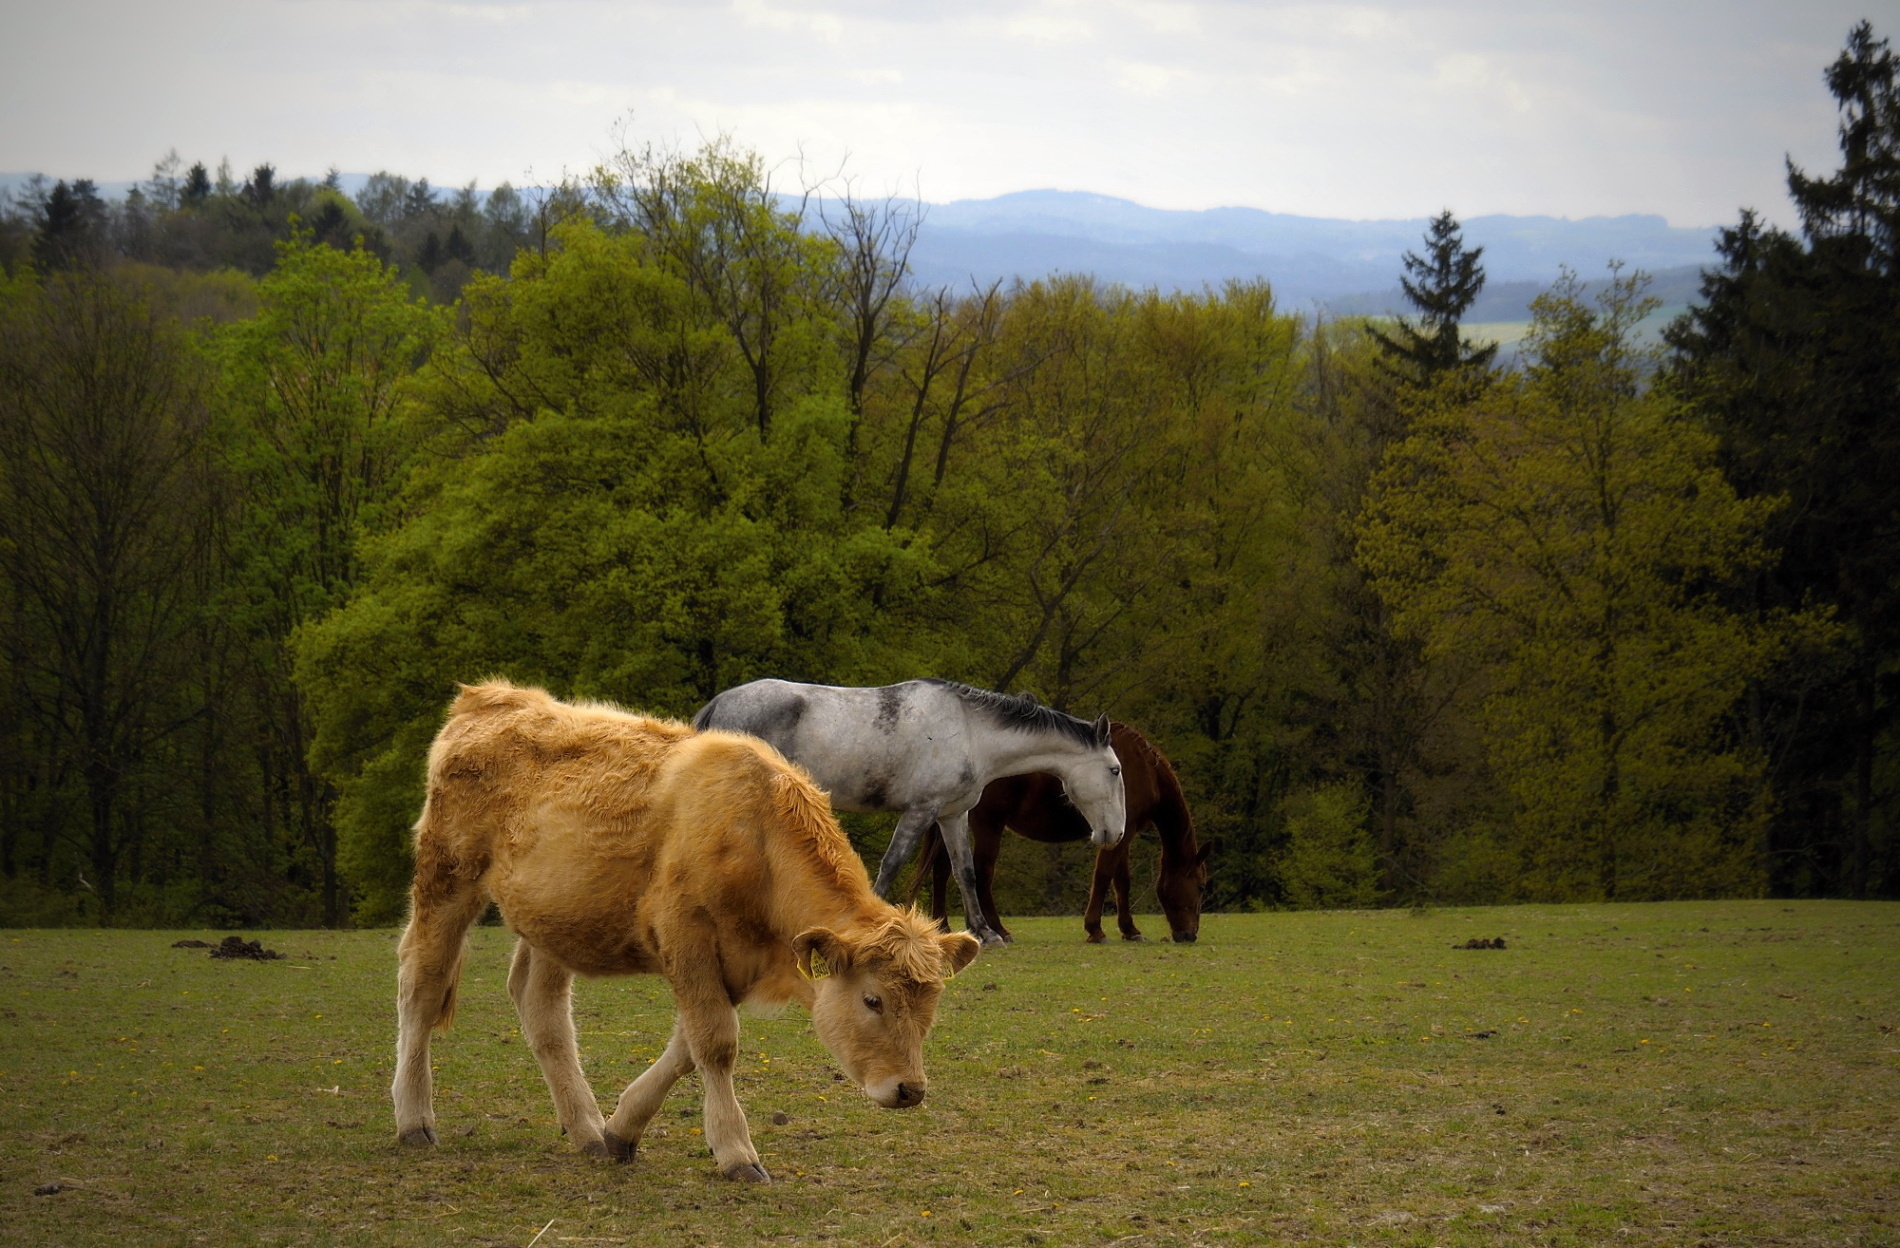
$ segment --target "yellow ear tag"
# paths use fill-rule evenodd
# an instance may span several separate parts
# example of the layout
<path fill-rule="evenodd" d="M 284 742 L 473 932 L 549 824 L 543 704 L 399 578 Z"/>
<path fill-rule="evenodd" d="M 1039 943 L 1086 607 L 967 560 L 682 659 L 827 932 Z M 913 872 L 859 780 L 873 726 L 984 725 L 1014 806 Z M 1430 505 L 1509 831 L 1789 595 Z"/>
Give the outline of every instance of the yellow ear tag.
<path fill-rule="evenodd" d="M 828 961 L 823 961 L 823 955 L 813 950 L 807 960 L 800 960 L 796 963 L 801 974 L 807 981 L 814 982 L 830 975 Z M 808 962 L 813 970 L 806 970 Z"/>

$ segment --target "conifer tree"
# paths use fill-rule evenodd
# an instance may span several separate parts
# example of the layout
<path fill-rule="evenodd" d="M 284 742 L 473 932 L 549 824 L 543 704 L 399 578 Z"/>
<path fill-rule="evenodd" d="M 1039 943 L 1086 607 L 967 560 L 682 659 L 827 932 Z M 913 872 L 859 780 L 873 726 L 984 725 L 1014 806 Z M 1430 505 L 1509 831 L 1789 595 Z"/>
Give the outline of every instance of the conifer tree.
<path fill-rule="evenodd" d="M 1787 498 L 1771 536 L 1780 560 L 1754 587 L 1762 608 L 1828 603 L 1849 629 L 1850 642 L 1839 667 L 1763 689 L 1757 716 L 1764 749 L 1778 764 L 1782 807 L 1773 836 L 1776 890 L 1792 893 L 1890 894 L 1900 887 L 1900 824 L 1893 818 L 1900 649 L 1900 89 L 1889 44 L 1861 21 L 1825 77 L 1839 107 L 1841 166 L 1832 176 L 1810 176 L 1789 161 L 1787 185 L 1803 227 L 1799 237 L 1766 226 L 1750 211 L 1717 243 L 1722 266 L 1704 273 L 1703 302 L 1669 329 L 1667 339 L 1676 350 L 1676 381 L 1720 438 L 1724 470 L 1744 496 Z"/>
<path fill-rule="evenodd" d="M 1460 334 L 1460 320 L 1482 291 L 1486 276 L 1479 262 L 1484 248 L 1465 248 L 1460 225 L 1448 209 L 1432 220 L 1425 238 L 1426 255 L 1407 251 L 1402 259 L 1408 275 L 1400 279 L 1405 298 L 1421 313 L 1418 323 L 1401 316 L 1395 336 L 1372 330 L 1392 366 L 1409 380 L 1428 385 L 1443 375 L 1458 370 L 1487 368 L 1496 354 L 1496 344 L 1480 347 L 1470 345 Z"/>

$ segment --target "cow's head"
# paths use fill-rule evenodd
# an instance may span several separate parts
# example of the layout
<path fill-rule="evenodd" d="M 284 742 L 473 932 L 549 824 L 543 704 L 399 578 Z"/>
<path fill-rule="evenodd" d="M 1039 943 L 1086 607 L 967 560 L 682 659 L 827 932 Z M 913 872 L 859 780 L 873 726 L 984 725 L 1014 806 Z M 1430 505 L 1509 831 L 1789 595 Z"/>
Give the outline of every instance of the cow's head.
<path fill-rule="evenodd" d="M 941 933 L 932 920 L 907 907 L 868 930 L 844 934 L 820 927 L 802 932 L 792 943 L 802 971 L 814 976 L 814 959 L 822 959 L 824 973 L 816 978 L 812 1018 L 817 1034 L 848 1076 L 885 1108 L 910 1108 L 922 1103 L 926 1089 L 921 1042 L 933 1024 L 944 980 L 966 966 L 980 950 L 979 941 L 965 933 Z"/>

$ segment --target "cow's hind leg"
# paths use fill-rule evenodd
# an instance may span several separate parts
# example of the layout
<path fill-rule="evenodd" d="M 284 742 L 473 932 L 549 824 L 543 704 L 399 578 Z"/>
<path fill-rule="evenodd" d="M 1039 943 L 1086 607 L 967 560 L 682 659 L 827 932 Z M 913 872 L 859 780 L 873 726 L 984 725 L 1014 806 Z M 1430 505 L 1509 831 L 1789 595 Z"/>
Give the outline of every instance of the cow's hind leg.
<path fill-rule="evenodd" d="M 632 1157 L 647 1126 L 676 1082 L 693 1069 L 693 1061 L 683 1022 L 677 1019 L 674 1031 L 662 1055 L 623 1091 L 614 1114 L 607 1122 L 603 1137 L 611 1154 L 627 1160 Z"/>
<path fill-rule="evenodd" d="M 413 895 L 412 916 L 399 944 L 397 1061 L 392 1090 L 398 1137 L 403 1144 L 428 1147 L 437 1143 L 432 1098 L 430 1043 L 432 1029 L 446 1030 L 453 1018 L 460 973 L 466 949 L 466 934 L 486 903 L 486 895 L 476 882 L 450 877 L 438 887 L 419 879 Z"/>
<path fill-rule="evenodd" d="M 518 943 L 507 982 L 521 1021 L 523 1033 L 538 1062 L 553 1099 L 559 1123 L 572 1142 L 583 1151 L 597 1155 L 626 1156 L 626 1148 L 611 1146 L 604 1136 L 605 1120 L 581 1071 L 571 1009 L 572 973 L 523 939 Z"/>

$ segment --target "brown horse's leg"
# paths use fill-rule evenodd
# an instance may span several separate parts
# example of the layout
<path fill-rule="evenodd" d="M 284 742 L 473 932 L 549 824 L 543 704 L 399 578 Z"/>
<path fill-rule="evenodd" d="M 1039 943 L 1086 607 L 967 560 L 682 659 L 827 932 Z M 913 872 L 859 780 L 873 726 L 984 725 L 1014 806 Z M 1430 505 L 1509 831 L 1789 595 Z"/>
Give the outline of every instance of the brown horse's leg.
<path fill-rule="evenodd" d="M 771 1182 L 750 1139 L 747 1122 L 733 1089 L 733 1072 L 736 1062 L 739 1019 L 709 959 L 706 965 L 672 980 L 679 1007 L 679 1024 L 703 1082 L 705 1136 L 722 1176 L 736 1181 Z"/>
<path fill-rule="evenodd" d="M 1125 836 L 1116 855 L 1112 877 L 1116 897 L 1118 926 L 1125 941 L 1140 941 L 1145 939 L 1133 920 L 1130 860 L 1127 844 L 1129 838 Z"/>
<path fill-rule="evenodd" d="M 926 835 L 917 873 L 917 885 L 921 885 L 927 867 L 931 884 L 931 900 L 930 913 L 945 933 L 950 930 L 947 901 L 947 885 L 951 867 L 949 856 L 939 829 L 934 825 Z M 914 885 L 913 898 L 917 889 Z"/>
<path fill-rule="evenodd" d="M 1101 918 L 1113 871 L 1110 859 L 1114 849 L 1101 849 L 1098 853 L 1092 876 L 1090 892 L 1084 916 L 1087 943 L 1101 943 L 1106 940 L 1101 924 Z"/>
<path fill-rule="evenodd" d="M 576 1147 L 595 1155 L 615 1155 L 603 1136 L 605 1121 L 581 1070 L 571 1011 L 571 972 L 535 949 L 524 939 L 517 945 L 508 980 L 509 991 L 516 1004 L 524 1035 L 538 1062 L 552 1096 L 559 1123 Z"/>
<path fill-rule="evenodd" d="M 970 823 L 972 843 L 972 856 L 980 906 L 986 920 L 1005 941 L 1013 940 L 1013 936 L 1004 925 L 1000 917 L 993 894 L 994 875 L 999 858 L 1002 838 L 1000 827 L 986 834 L 973 816 Z"/>
<path fill-rule="evenodd" d="M 413 893 L 411 918 L 398 946 L 398 1052 L 392 1092 L 398 1136 L 403 1144 L 431 1147 L 437 1143 L 432 1098 L 430 1043 L 432 1029 L 446 1029 L 453 1018 L 467 932 L 487 900 L 477 883 L 447 875 L 424 880 L 420 871 Z"/>
<path fill-rule="evenodd" d="M 614 1114 L 607 1124 L 604 1136 L 609 1152 L 624 1159 L 632 1157 L 646 1128 L 677 1080 L 692 1070 L 693 1063 L 682 1020 L 676 1019 L 674 1031 L 662 1055 L 623 1091 Z"/>

